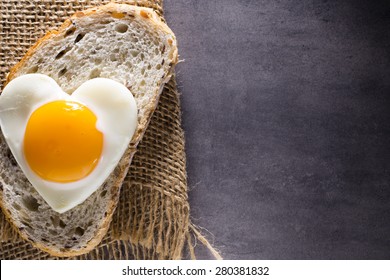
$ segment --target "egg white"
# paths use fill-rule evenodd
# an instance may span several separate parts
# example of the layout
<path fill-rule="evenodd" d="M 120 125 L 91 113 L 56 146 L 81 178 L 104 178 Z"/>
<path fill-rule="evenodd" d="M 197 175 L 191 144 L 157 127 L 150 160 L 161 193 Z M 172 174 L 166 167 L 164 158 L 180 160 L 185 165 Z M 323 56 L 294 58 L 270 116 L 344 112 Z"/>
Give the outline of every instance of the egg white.
<path fill-rule="evenodd" d="M 5 87 L 0 97 L 0 125 L 6 141 L 17 162 L 26 176 L 33 186 L 43 198 L 55 211 L 62 213 L 76 206 L 84 201 L 101 186 L 117 165 L 129 144 L 137 126 L 137 108 L 135 100 L 130 91 L 123 85 L 113 80 L 102 78 L 96 78 L 85 82 L 71 95 L 66 94 L 53 79 L 43 74 L 27 74 L 14 79 Z M 44 180 L 32 171 L 25 159 L 23 148 L 24 135 L 29 118 L 35 110 L 45 104 L 56 100 L 70 100 L 78 102 L 88 107 L 97 117 L 97 129 L 103 133 L 103 144 L 102 155 L 98 163 L 92 172 L 81 180 L 67 183 L 60 183 Z"/>

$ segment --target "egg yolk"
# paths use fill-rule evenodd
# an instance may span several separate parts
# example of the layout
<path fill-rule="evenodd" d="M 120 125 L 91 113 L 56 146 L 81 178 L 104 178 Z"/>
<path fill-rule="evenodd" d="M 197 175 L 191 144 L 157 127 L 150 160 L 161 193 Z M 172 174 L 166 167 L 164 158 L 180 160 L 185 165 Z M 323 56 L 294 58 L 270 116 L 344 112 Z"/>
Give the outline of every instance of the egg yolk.
<path fill-rule="evenodd" d="M 33 171 L 43 179 L 56 182 L 71 182 L 79 180 L 85 177 L 93 171 L 97 164 L 101 156 L 103 147 L 103 134 L 97 130 L 96 125 L 97 119 L 94 113 L 84 105 L 77 102 L 60 100 L 48 103 L 40 107 L 33 112 L 27 124 L 24 139 L 24 152 L 26 160 Z"/>

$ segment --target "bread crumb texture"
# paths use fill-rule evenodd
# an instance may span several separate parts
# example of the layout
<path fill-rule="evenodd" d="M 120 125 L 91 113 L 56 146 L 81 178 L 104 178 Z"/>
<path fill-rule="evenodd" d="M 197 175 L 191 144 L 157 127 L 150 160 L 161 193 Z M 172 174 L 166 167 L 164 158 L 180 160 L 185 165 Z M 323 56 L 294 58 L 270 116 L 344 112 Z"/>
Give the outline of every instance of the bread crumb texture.
<path fill-rule="evenodd" d="M 10 159 L 0 161 L 0 169 L 8 172 L 2 172 L 3 200 L 10 215 L 17 218 L 14 222 L 20 232 L 29 237 L 31 242 L 44 244 L 48 248 L 53 247 L 65 251 L 65 249 L 79 250 L 86 246 L 87 242 L 92 239 L 101 224 L 97 221 L 102 221 L 107 214 L 105 207 L 93 207 L 96 205 L 107 205 L 111 197 L 112 188 L 107 187 L 113 183 L 114 178 L 112 177 L 82 204 L 62 214 L 53 211 L 26 179 L 13 157 L 9 151 L 3 138 L 2 137 L 0 144 L 1 157 Z"/>

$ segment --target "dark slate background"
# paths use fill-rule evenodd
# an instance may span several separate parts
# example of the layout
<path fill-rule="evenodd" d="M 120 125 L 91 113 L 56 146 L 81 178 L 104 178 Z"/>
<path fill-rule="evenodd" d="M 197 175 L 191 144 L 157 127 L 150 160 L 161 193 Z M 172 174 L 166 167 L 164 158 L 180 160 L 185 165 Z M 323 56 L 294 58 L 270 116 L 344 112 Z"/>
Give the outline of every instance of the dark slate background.
<path fill-rule="evenodd" d="M 182 97 L 183 124 L 185 131 L 192 220 L 210 232 L 204 231 L 226 259 L 390 259 L 390 1 L 267 0 L 257 1 L 219 0 L 165 0 L 166 19 L 178 38 L 180 58 L 186 60 L 177 66 L 177 77 Z M 212 258 L 208 251 L 197 246 L 198 257 L 202 259 Z"/>

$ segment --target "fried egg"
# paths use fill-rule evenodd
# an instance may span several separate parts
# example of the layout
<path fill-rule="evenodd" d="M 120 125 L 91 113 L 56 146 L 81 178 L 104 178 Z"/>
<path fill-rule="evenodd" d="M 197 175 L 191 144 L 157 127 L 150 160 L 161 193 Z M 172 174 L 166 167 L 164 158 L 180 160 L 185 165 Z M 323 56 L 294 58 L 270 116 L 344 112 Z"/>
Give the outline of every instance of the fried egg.
<path fill-rule="evenodd" d="M 0 97 L 0 125 L 7 144 L 20 167 L 33 186 L 42 197 L 55 211 L 62 213 L 80 204 L 101 186 L 114 169 L 126 150 L 136 129 L 137 123 L 137 108 L 135 100 L 131 92 L 123 85 L 113 80 L 102 78 L 96 78 L 85 82 L 70 95 L 64 92 L 52 78 L 42 74 L 27 74 L 14 79 L 5 87 Z"/>

